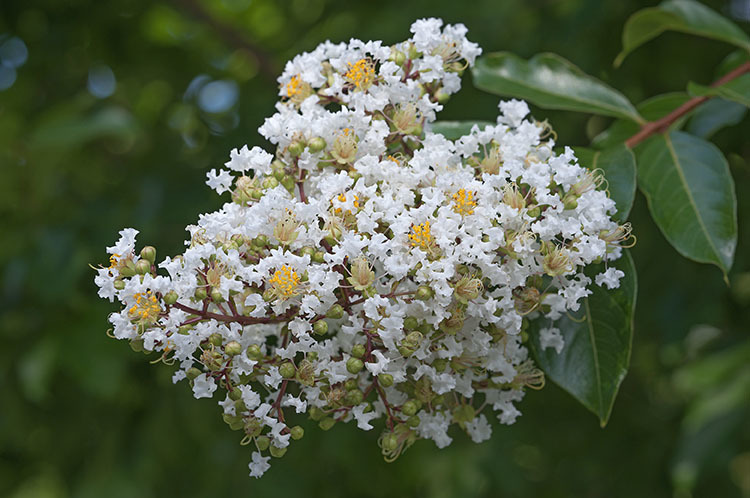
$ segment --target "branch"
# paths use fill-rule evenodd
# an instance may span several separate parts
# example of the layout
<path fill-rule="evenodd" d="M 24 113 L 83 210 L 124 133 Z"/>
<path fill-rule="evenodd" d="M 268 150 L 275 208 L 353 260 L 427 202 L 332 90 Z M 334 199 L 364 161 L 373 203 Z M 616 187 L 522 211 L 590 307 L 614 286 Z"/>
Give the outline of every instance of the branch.
<path fill-rule="evenodd" d="M 182 12 L 207 25 L 228 45 L 235 48 L 249 52 L 257 59 L 260 71 L 265 77 L 276 83 L 276 78 L 279 72 L 272 58 L 263 50 L 247 39 L 243 33 L 232 26 L 224 23 L 216 19 L 196 0 L 171 0 L 178 6 Z"/>
<path fill-rule="evenodd" d="M 625 141 L 625 145 L 631 149 L 656 133 L 663 133 L 676 121 L 710 98 L 709 96 L 701 96 L 692 98 L 676 109 L 667 115 L 656 121 L 650 122 L 644 125 L 639 132 L 629 138 Z M 721 78 L 713 83 L 711 87 L 718 87 L 746 73 L 750 72 L 750 62 L 746 62 Z"/>

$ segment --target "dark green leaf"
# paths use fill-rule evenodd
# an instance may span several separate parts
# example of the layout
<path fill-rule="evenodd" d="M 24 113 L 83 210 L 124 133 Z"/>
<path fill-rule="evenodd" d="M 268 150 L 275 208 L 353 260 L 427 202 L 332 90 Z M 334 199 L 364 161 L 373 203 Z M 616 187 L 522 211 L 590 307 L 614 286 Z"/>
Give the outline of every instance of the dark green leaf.
<path fill-rule="evenodd" d="M 733 44 L 746 50 L 750 50 L 750 38 L 737 26 L 729 20 L 698 2 L 693 0 L 667 0 L 657 7 L 640 10 L 631 16 L 626 23 L 622 34 L 623 48 L 615 61 L 615 66 L 619 66 L 628 54 L 643 44 L 666 31 L 676 31 L 705 37 Z"/>
<path fill-rule="evenodd" d="M 718 96 L 741 104 L 750 108 L 750 74 L 745 74 L 717 87 L 709 87 L 690 82 L 688 86 L 688 92 L 694 96 L 710 96 L 708 97 Z"/>
<path fill-rule="evenodd" d="M 673 92 L 659 95 L 652 97 L 638 104 L 637 109 L 643 118 L 649 121 L 654 121 L 659 119 L 668 114 L 689 100 L 690 96 L 685 93 L 679 92 Z M 605 148 L 614 146 L 622 143 L 637 132 L 640 128 L 639 124 L 624 120 L 616 120 L 608 129 L 601 133 L 593 139 L 592 145 L 597 148 Z M 678 129 L 683 123 L 685 118 L 681 118 L 672 125 L 672 129 Z"/>
<path fill-rule="evenodd" d="M 477 125 L 481 128 L 490 125 L 496 124 L 488 121 L 438 121 L 431 124 L 433 132 L 443 135 L 446 138 L 450 140 L 455 140 L 465 135 L 469 134 L 473 125 Z"/>
<path fill-rule="evenodd" d="M 627 372 L 630 359 L 633 329 L 633 315 L 636 301 L 637 283 L 636 269 L 627 250 L 620 259 L 610 264 L 625 273 L 618 289 L 610 290 L 591 284 L 592 294 L 584 299 L 576 316 L 564 316 L 554 324 L 561 331 L 565 344 L 559 355 L 553 348 L 541 349 L 539 330 L 547 325 L 542 318 L 533 322 L 530 337 L 530 346 L 538 364 L 549 378 L 569 393 L 591 411 L 599 417 L 602 427 L 607 423 L 620 385 Z M 596 265 L 585 272 L 592 278 L 605 269 L 603 265 Z"/>
<path fill-rule="evenodd" d="M 674 131 L 666 135 L 653 136 L 637 152 L 639 186 L 647 199 L 652 216 L 664 235 L 680 254 L 695 261 L 715 264 L 726 274 L 732 264 L 737 241 L 737 226 L 736 197 L 734 183 L 727 163 L 721 152 L 711 143 L 683 132 Z"/>
<path fill-rule="evenodd" d="M 507 52 L 491 53 L 479 58 L 473 70 L 475 86 L 491 93 L 524 99 L 542 108 L 567 110 L 597 114 L 628 119 L 639 122 L 643 121 L 635 109 L 625 96 L 597 79 L 586 74 L 568 61 L 554 54 L 547 53 L 539 54 L 527 61 Z"/>
<path fill-rule="evenodd" d="M 744 118 L 747 112 L 746 106 L 720 98 L 713 98 L 700 105 L 694 112 L 687 126 L 686 131 L 699 137 L 707 139 L 722 128 L 740 123 Z"/>
<path fill-rule="evenodd" d="M 611 198 L 615 201 L 617 208 L 617 213 L 614 218 L 621 223 L 627 220 L 635 196 L 636 184 L 636 168 L 635 159 L 632 151 L 623 144 L 599 151 L 581 147 L 574 148 L 581 165 L 591 170 L 598 169 L 602 170 L 608 184 L 608 190 Z"/>

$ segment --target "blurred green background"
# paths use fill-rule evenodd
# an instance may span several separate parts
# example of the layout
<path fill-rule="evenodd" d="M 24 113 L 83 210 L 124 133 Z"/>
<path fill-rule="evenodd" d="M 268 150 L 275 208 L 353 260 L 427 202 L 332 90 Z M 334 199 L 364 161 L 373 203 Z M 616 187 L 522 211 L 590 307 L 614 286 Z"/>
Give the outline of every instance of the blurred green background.
<path fill-rule="evenodd" d="M 105 246 L 112 244 L 122 226 L 140 229 L 139 243 L 158 246 L 161 256 L 182 252 L 185 225 L 224 202 L 204 185 L 206 170 L 226 162 L 230 148 L 263 143 L 255 130 L 274 110 L 277 77 L 285 60 L 326 40 L 381 39 L 390 44 L 406 38 L 412 20 L 430 15 L 465 24 L 486 52 L 506 49 L 525 57 L 552 50 L 623 91 L 634 103 L 660 92 L 683 90 L 689 80 L 711 83 L 716 65 L 732 50 L 726 45 L 676 34 L 664 35 L 630 57 L 618 71 L 610 65 L 620 47 L 620 33 L 627 16 L 651 2 L 584 0 L 443 0 L 348 2 L 336 0 L 105 0 L 1 0 L 0 5 L 0 455 L 0 496 L 18 498 L 105 497 L 323 496 L 550 497 L 750 497 L 750 222 L 750 119 L 713 137 L 729 160 L 738 191 L 740 238 L 729 287 L 718 269 L 685 261 L 670 248 L 647 214 L 644 198 L 637 198 L 632 218 L 639 243 L 633 251 L 640 281 L 632 364 L 607 427 L 600 429 L 597 419 L 555 386 L 529 393 L 520 406 L 524 414 L 513 427 L 497 426 L 492 440 L 477 446 L 458 433 L 449 449 L 437 450 L 432 442 L 418 442 L 394 464 L 384 464 L 376 443 L 377 433 L 339 425 L 326 434 L 304 421 L 307 433 L 260 481 L 247 477 L 250 453 L 222 421 L 215 401 L 194 400 L 186 384 L 171 386 L 171 368 L 155 364 L 104 334 L 112 305 L 97 298 L 90 264 L 106 262 Z M 538 120 L 548 118 L 559 133 L 559 144 L 584 145 L 609 123 L 582 115 L 533 109 Z M 441 119 L 495 119 L 497 98 L 473 89 L 467 73 L 463 91 L 447 104 Z M 723 0 L 709 3 L 747 29 L 750 2 Z"/>

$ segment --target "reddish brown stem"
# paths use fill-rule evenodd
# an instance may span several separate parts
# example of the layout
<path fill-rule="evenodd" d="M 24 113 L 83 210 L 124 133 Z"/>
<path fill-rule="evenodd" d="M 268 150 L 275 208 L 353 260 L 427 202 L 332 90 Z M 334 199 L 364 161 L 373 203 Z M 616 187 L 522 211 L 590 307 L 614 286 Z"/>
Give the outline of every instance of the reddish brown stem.
<path fill-rule="evenodd" d="M 710 98 L 709 96 L 699 96 L 691 99 L 667 115 L 658 120 L 644 124 L 638 132 L 625 141 L 625 145 L 631 149 L 653 135 L 657 133 L 663 133 L 676 121 Z M 750 62 L 746 62 L 713 83 L 711 87 L 718 87 L 750 71 Z"/>

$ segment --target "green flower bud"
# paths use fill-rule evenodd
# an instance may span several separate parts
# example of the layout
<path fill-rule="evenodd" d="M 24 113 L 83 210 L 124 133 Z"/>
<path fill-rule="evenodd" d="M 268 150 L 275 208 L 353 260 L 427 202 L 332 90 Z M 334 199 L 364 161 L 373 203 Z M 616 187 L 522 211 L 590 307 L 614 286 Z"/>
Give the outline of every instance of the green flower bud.
<path fill-rule="evenodd" d="M 321 420 L 320 421 L 318 425 L 323 431 L 327 431 L 329 430 L 335 425 L 336 421 L 331 417 L 326 417 Z"/>
<path fill-rule="evenodd" d="M 352 349 L 352 353 L 350 354 L 356 358 L 362 358 L 365 354 L 366 350 L 364 345 L 360 344 L 355 344 Z"/>
<path fill-rule="evenodd" d="M 415 317 L 409 316 L 404 319 L 404 328 L 407 330 L 415 330 L 419 326 L 419 322 Z"/>
<path fill-rule="evenodd" d="M 319 264 L 325 262 L 325 257 L 324 259 L 325 253 L 322 251 L 318 251 L 314 253 L 312 257 L 312 261 Z"/>
<path fill-rule="evenodd" d="M 125 288 L 125 282 L 119 279 L 118 279 L 114 281 L 114 288 L 117 290 L 121 290 Z"/>
<path fill-rule="evenodd" d="M 343 317 L 344 311 L 343 307 L 342 306 L 338 304 L 334 304 L 328 311 L 326 314 L 327 317 L 333 319 L 339 319 Z"/>
<path fill-rule="evenodd" d="M 394 381 L 393 376 L 390 374 L 384 374 L 382 373 L 378 375 L 378 381 L 381 386 L 385 387 L 389 387 L 393 385 Z"/>
<path fill-rule="evenodd" d="M 208 295 L 205 287 L 198 287 L 195 292 L 194 296 L 197 301 L 202 301 L 206 299 Z"/>
<path fill-rule="evenodd" d="M 148 261 L 144 259 L 140 259 L 136 264 L 135 266 L 135 270 L 137 274 L 144 275 L 152 270 L 151 269 L 151 263 Z"/>
<path fill-rule="evenodd" d="M 287 451 L 288 447 L 281 448 L 271 445 L 270 448 L 270 453 L 272 457 L 276 458 L 280 458 L 284 456 Z"/>
<path fill-rule="evenodd" d="M 346 400 L 348 404 L 355 406 L 360 404 L 364 400 L 364 396 L 363 392 L 359 389 L 355 389 L 348 392 L 346 396 Z"/>
<path fill-rule="evenodd" d="M 313 332 L 317 335 L 325 335 L 328 331 L 328 325 L 326 321 L 322 319 L 317 321 L 316 321 L 313 326 Z"/>
<path fill-rule="evenodd" d="M 295 179 L 291 176 L 287 175 L 282 178 L 281 183 L 284 188 L 291 193 L 294 189 L 295 187 Z"/>
<path fill-rule="evenodd" d="M 320 421 L 325 415 L 325 413 L 320 408 L 315 406 L 311 406 L 308 411 L 308 414 L 310 418 L 314 421 Z"/>
<path fill-rule="evenodd" d="M 258 235 L 254 240 L 253 238 L 252 245 L 253 245 L 259 248 L 263 248 L 264 247 L 268 244 L 268 239 L 266 235 Z"/>
<path fill-rule="evenodd" d="M 140 254 L 140 258 L 144 259 L 153 264 L 155 260 L 156 256 L 156 249 L 152 246 L 146 246 L 141 250 Z"/>
<path fill-rule="evenodd" d="M 402 405 L 401 410 L 403 414 L 410 417 L 416 414 L 418 410 L 418 406 L 416 402 L 412 400 L 409 400 Z"/>
<path fill-rule="evenodd" d="M 352 378 L 351 379 L 347 379 L 344 384 L 345 390 L 350 391 L 358 388 L 358 382 L 356 379 Z"/>
<path fill-rule="evenodd" d="M 363 361 L 358 358 L 352 357 L 347 360 L 346 365 L 347 370 L 351 373 L 355 374 L 359 373 L 362 369 L 364 365 Z"/>
<path fill-rule="evenodd" d="M 316 153 L 321 151 L 326 148 L 327 144 L 323 138 L 319 137 L 314 137 L 308 142 L 308 147 L 311 153 Z"/>
<path fill-rule="evenodd" d="M 187 368 L 186 375 L 189 380 L 193 380 L 202 374 L 201 370 L 195 367 L 192 367 L 188 369 Z"/>
<path fill-rule="evenodd" d="M 382 440 L 382 446 L 383 450 L 391 452 L 395 450 L 398 446 L 398 438 L 396 434 L 392 433 L 386 435 Z"/>
<path fill-rule="evenodd" d="M 211 344 L 217 347 L 221 346 L 223 342 L 223 338 L 221 334 L 217 333 L 212 333 L 209 337 L 208 339 Z"/>
<path fill-rule="evenodd" d="M 119 268 L 119 273 L 121 277 L 123 277 L 128 278 L 133 276 L 136 275 L 135 266 L 132 262 L 129 262 L 127 266 L 122 266 L 124 267 Z"/>
<path fill-rule="evenodd" d="M 221 293 L 218 289 L 214 288 L 212 288 L 211 293 L 211 298 L 213 302 L 219 303 L 224 302 L 224 299 Z"/>
<path fill-rule="evenodd" d="M 129 342 L 131 349 L 135 352 L 139 353 L 144 351 L 143 343 L 144 343 L 143 339 L 139 337 L 133 339 Z"/>
<path fill-rule="evenodd" d="M 295 376 L 296 372 L 295 366 L 290 362 L 284 362 L 279 368 L 279 372 L 282 377 L 286 379 L 289 379 Z"/>
<path fill-rule="evenodd" d="M 308 256 L 312 257 L 315 252 L 314 248 L 310 246 L 306 246 L 301 249 L 300 254 L 303 256 L 307 255 Z"/>
<path fill-rule="evenodd" d="M 297 426 L 292 427 L 290 431 L 291 439 L 296 440 L 301 440 L 304 435 L 304 430 L 301 426 L 297 425 Z"/>
<path fill-rule="evenodd" d="M 224 350 L 227 355 L 232 356 L 236 356 L 242 352 L 242 347 L 239 342 L 235 341 L 230 341 L 225 345 Z"/>
<path fill-rule="evenodd" d="M 264 451 L 268 449 L 270 445 L 270 438 L 267 436 L 258 436 L 256 439 L 256 444 L 257 448 L 261 451 Z"/>
<path fill-rule="evenodd" d="M 447 367 L 449 362 L 447 359 L 441 358 L 442 359 L 437 359 L 432 362 L 432 366 L 434 367 L 437 372 L 441 373 L 445 371 Z"/>
<path fill-rule="evenodd" d="M 421 422 L 419 417 L 415 415 L 409 418 L 406 423 L 410 427 L 414 428 L 418 426 L 419 426 L 420 422 Z"/>
<path fill-rule="evenodd" d="M 305 145 L 302 141 L 294 140 L 289 144 L 288 149 L 289 153 L 294 157 L 298 156 L 304 151 Z"/>
<path fill-rule="evenodd" d="M 249 346 L 246 350 L 246 353 L 249 359 L 256 361 L 260 359 L 263 355 L 263 354 L 258 344 L 254 344 Z"/>
<path fill-rule="evenodd" d="M 422 285 L 418 287 L 415 295 L 416 299 L 420 300 L 425 301 L 433 297 L 434 295 L 432 288 L 426 285 Z"/>
<path fill-rule="evenodd" d="M 528 209 L 527 212 L 528 215 L 533 218 L 537 218 L 541 215 L 541 210 L 539 206 L 535 206 L 535 207 Z"/>
<path fill-rule="evenodd" d="M 236 401 L 240 400 L 242 395 L 242 392 L 237 386 L 230 391 L 228 395 L 231 400 Z"/>
<path fill-rule="evenodd" d="M 178 298 L 178 294 L 174 291 L 173 290 L 166 293 L 163 298 L 164 302 L 168 305 L 172 305 L 176 303 Z"/>
<path fill-rule="evenodd" d="M 279 181 L 275 178 L 271 176 L 272 177 L 266 177 L 261 184 L 261 186 L 265 189 L 273 189 L 275 188 L 279 185 Z"/>

